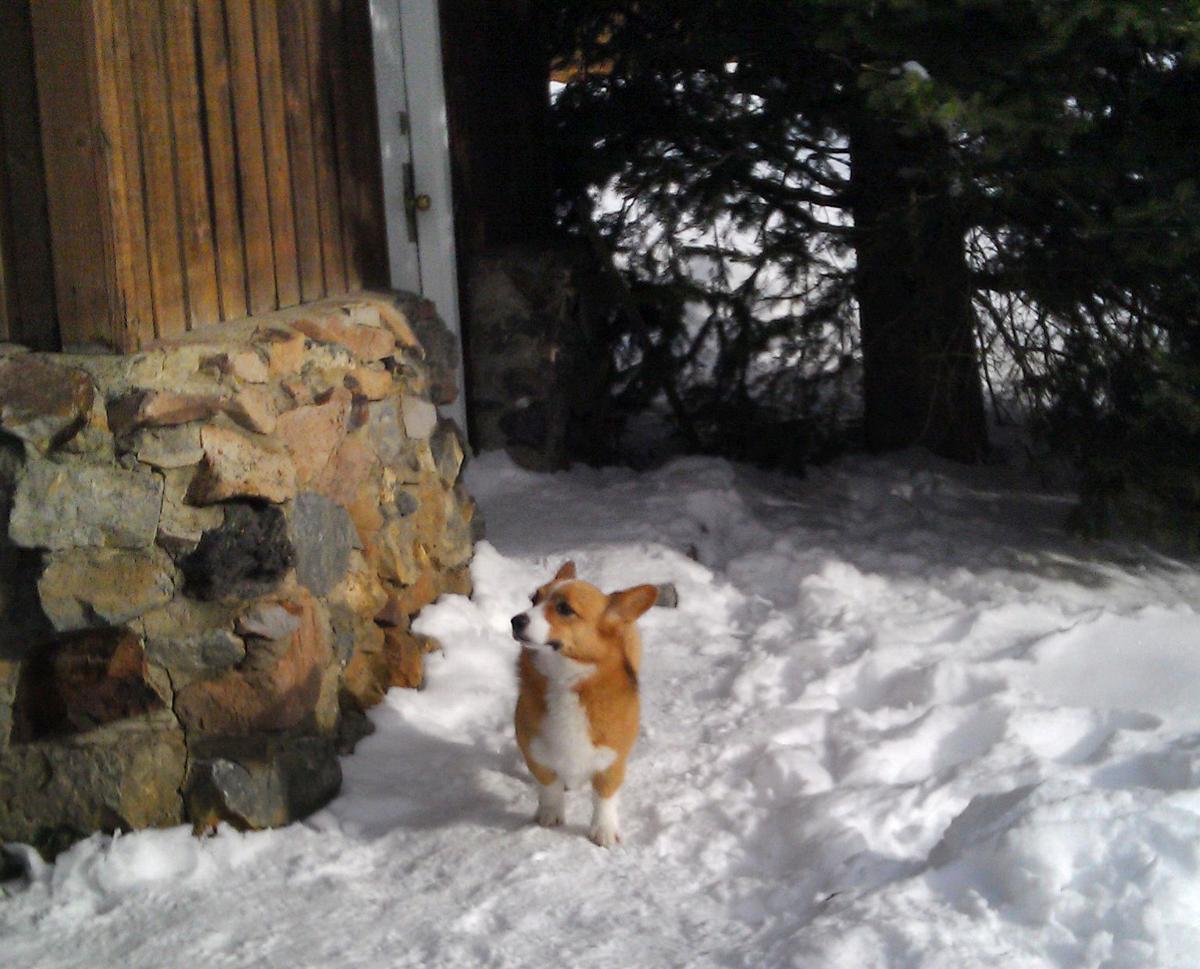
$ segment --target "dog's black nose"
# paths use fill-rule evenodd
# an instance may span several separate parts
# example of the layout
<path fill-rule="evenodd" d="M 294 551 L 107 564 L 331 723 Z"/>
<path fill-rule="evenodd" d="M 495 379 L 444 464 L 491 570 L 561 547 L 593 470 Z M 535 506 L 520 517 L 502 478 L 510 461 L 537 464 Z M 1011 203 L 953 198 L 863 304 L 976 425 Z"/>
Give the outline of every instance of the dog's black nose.
<path fill-rule="evenodd" d="M 511 623 L 514 636 L 518 637 L 522 634 L 529 624 L 529 618 L 526 614 L 522 613 L 512 617 Z"/>

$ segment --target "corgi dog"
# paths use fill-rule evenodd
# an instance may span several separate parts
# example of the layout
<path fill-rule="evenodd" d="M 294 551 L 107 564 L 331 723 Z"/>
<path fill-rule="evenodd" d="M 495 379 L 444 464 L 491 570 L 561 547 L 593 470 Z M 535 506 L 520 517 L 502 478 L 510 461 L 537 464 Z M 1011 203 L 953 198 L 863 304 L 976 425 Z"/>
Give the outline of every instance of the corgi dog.
<path fill-rule="evenodd" d="M 518 666 L 519 691 L 515 714 L 516 741 L 539 788 L 536 822 L 544 826 L 561 826 L 565 817 L 565 792 L 590 782 L 593 793 L 593 811 L 589 835 L 595 844 L 609 848 L 619 842 L 618 795 L 639 727 L 638 673 L 642 648 L 634 622 L 657 601 L 658 589 L 652 585 L 641 585 L 608 595 L 576 577 L 575 566 L 569 561 L 531 597 L 532 607 L 511 619 L 513 637 L 522 645 Z"/>

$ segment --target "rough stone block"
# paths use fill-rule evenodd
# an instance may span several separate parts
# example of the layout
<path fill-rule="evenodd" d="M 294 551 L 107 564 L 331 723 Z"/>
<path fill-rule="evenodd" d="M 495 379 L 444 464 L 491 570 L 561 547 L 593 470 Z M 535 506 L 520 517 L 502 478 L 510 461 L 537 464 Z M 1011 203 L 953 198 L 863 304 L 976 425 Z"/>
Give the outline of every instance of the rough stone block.
<path fill-rule="evenodd" d="M 217 355 L 209 361 L 222 373 L 247 383 L 260 384 L 268 382 L 270 375 L 270 368 L 263 354 L 253 347 Z"/>
<path fill-rule="evenodd" d="M 246 648 L 243 641 L 227 629 L 207 629 L 188 635 L 178 635 L 146 641 L 146 652 L 148 661 L 168 671 L 174 684 L 177 688 L 197 677 L 221 672 L 237 665 L 245 658 Z"/>
<path fill-rule="evenodd" d="M 344 376 L 345 385 L 351 392 L 364 397 L 369 400 L 380 400 L 390 395 L 394 390 L 396 385 L 392 375 L 388 370 L 381 368 L 356 367 Z"/>
<path fill-rule="evenodd" d="M 424 440 L 430 438 L 437 424 L 438 418 L 436 409 L 432 403 L 425 399 L 407 395 L 401 398 L 401 407 L 405 430 L 408 437 L 415 440 Z"/>
<path fill-rule="evenodd" d="M 42 460 L 30 460 L 19 478 L 9 525 L 10 538 L 19 546 L 55 549 L 91 546 L 105 546 L 121 548 L 144 548 L 153 544 L 163 495 L 163 480 L 154 474 L 128 471 L 118 468 L 78 463 L 58 464 Z"/>
<path fill-rule="evenodd" d="M 452 486 L 456 481 L 465 459 L 461 438 L 454 424 L 449 421 L 440 421 L 430 441 L 430 447 L 438 473 L 444 483 Z"/>
<path fill-rule="evenodd" d="M 0 428 L 26 442 L 43 453 L 68 441 L 83 428 L 93 407 L 95 388 L 88 374 L 78 369 L 49 363 L 32 354 L 0 358 Z"/>
<path fill-rule="evenodd" d="M 113 434 L 122 435 L 145 426 L 173 426 L 207 418 L 218 412 L 221 407 L 221 397 L 214 395 L 181 394 L 170 391 L 156 390 L 135 392 L 111 403 L 108 408 L 108 422 Z"/>
<path fill-rule="evenodd" d="M 174 566 L 168 555 L 160 549 L 126 550 L 91 548 L 69 550 L 51 554 L 38 586 L 42 608 L 57 630 L 68 631 L 103 625 L 118 625 L 171 601 L 174 590 Z"/>
<path fill-rule="evenodd" d="M 207 601 L 227 599 L 254 599 L 271 592 L 295 563 L 295 551 L 288 536 L 287 522 L 282 512 L 273 506 L 258 507 L 247 503 L 236 502 L 226 506 L 224 521 L 219 527 L 205 532 L 195 550 L 179 564 L 185 578 L 184 591 L 188 596 Z"/>
<path fill-rule="evenodd" d="M 275 432 L 294 462 L 298 481 L 303 486 L 316 480 L 345 436 L 351 405 L 351 395 L 343 388 L 339 388 L 325 402 L 297 408 L 280 415 Z"/>
<path fill-rule="evenodd" d="M 156 542 L 173 556 L 177 557 L 192 553 L 204 532 L 220 527 L 224 520 L 225 508 L 223 504 L 200 506 L 189 504 L 186 499 L 195 472 L 190 468 L 166 469 L 163 474 L 165 486 Z"/>
<path fill-rule="evenodd" d="M 269 640 L 278 640 L 290 637 L 300 627 L 300 617 L 277 602 L 262 602 L 254 605 L 238 617 L 235 628 L 239 634 Z"/>
<path fill-rule="evenodd" d="M 106 724 L 162 709 L 165 704 L 149 682 L 145 656 L 140 638 L 128 629 L 102 629 L 73 634 L 43 645 L 30 654 L 22 664 L 13 707 L 12 743 L 26 743 L 52 737 L 86 732 Z"/>
<path fill-rule="evenodd" d="M 290 518 L 290 538 L 296 553 L 297 580 L 318 596 L 326 595 L 346 574 L 351 552 L 359 542 L 358 534 L 346 509 L 317 493 L 307 492 L 298 495 L 292 507 Z"/>
<path fill-rule="evenodd" d="M 270 375 L 275 377 L 298 373 L 303 365 L 306 346 L 304 334 L 280 327 L 264 327 L 254 334 L 254 342 L 266 355 Z"/>
<path fill-rule="evenodd" d="M 237 425 L 258 434 L 272 434 L 277 426 L 277 415 L 275 405 L 268 391 L 260 387 L 244 387 L 223 402 L 222 409 Z"/>
<path fill-rule="evenodd" d="M 319 712 L 324 693 L 324 673 L 332 659 L 327 623 L 317 605 L 310 597 L 304 596 L 287 605 L 300 616 L 300 625 L 271 664 L 251 665 L 228 672 L 214 679 L 193 682 L 176 693 L 175 712 L 189 732 L 225 736 L 246 736 L 257 732 L 287 730 L 322 719 Z"/>
<path fill-rule="evenodd" d="M 322 316 L 297 320 L 291 324 L 294 329 L 314 340 L 342 345 L 348 349 L 359 359 L 365 362 L 371 362 L 391 356 L 395 353 L 396 339 L 390 330 L 380 327 L 360 325 L 330 316 Z"/>
<path fill-rule="evenodd" d="M 333 739 L 321 736 L 285 736 L 202 742 L 198 744 L 185 795 L 188 814 L 198 828 L 209 828 L 222 820 L 241 830 L 255 830 L 282 825 L 310 814 L 331 800 L 340 789 L 342 776 Z"/>
<path fill-rule="evenodd" d="M 253 439 L 240 431 L 209 424 L 201 429 L 201 441 L 206 456 L 192 483 L 187 496 L 190 503 L 203 505 L 240 497 L 255 497 L 278 503 L 288 500 L 296 494 L 296 469 L 287 454 L 275 449 L 267 438 Z"/>
<path fill-rule="evenodd" d="M 353 504 L 363 485 L 372 477 L 378 466 L 378 460 L 374 451 L 360 434 L 351 434 L 343 440 L 315 481 L 315 489 L 333 501 L 347 508 Z"/>
<path fill-rule="evenodd" d="M 245 643 L 231 632 L 237 607 L 218 603 L 201 602 L 178 594 L 171 602 L 144 615 L 137 623 L 143 634 L 145 650 L 148 662 L 167 670 L 176 689 L 197 677 L 221 672 L 241 662 L 246 654 Z"/>
<path fill-rule="evenodd" d="M 169 427 L 147 428 L 138 432 L 131 443 L 130 448 L 140 462 L 164 469 L 171 469 L 195 465 L 204 457 L 204 451 L 201 443 L 199 426 L 191 424 Z"/>
<path fill-rule="evenodd" d="M 55 742 L 14 745 L 0 760 L 0 840 L 32 844 L 48 859 L 94 830 L 111 831 L 178 824 L 183 820 L 181 791 L 187 757 L 183 735 L 170 712 L 165 710 L 143 717 L 119 722 Z"/>
<path fill-rule="evenodd" d="M 365 432 L 369 443 L 383 463 L 387 465 L 394 465 L 405 455 L 407 446 L 407 435 L 401 422 L 400 402 L 393 398 L 369 404 Z"/>

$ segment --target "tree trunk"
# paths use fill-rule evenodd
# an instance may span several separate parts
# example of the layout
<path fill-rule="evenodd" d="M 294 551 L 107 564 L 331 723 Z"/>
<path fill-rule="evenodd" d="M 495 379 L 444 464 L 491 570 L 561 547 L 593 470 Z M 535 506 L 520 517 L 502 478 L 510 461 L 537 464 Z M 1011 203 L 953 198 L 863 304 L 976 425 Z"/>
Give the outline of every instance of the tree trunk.
<path fill-rule="evenodd" d="M 868 448 L 879 451 L 922 445 L 942 456 L 967 462 L 980 459 L 988 446 L 975 329 L 971 282 L 964 249 L 965 222 L 953 193 L 945 164 L 946 149 L 937 135 L 905 135 L 883 119 L 863 115 L 851 131 L 851 186 L 857 262 L 855 287 L 859 308 L 864 367 L 865 436 Z"/>

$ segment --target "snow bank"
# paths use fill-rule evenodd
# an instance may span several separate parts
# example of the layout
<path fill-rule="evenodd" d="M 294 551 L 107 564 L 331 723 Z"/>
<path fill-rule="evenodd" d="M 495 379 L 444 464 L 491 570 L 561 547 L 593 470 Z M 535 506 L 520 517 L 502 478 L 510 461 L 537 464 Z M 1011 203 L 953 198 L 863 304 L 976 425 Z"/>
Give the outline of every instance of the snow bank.
<path fill-rule="evenodd" d="M 1075 547 L 1058 533 L 1064 501 L 1031 492 L 993 470 L 953 471 L 925 458 L 850 461 L 795 482 L 704 459 L 685 459 L 651 474 L 585 470 L 535 476 L 487 454 L 468 473 L 490 525 L 474 561 L 475 598 L 446 597 L 421 615 L 417 628 L 442 640 L 421 693 L 393 691 L 372 715 L 377 731 L 346 761 L 344 794 L 317 817 L 282 831 L 194 840 L 182 829 L 86 840 L 0 903 L 0 929 L 13 965 L 72 966 L 85 950 L 91 966 L 541 966 L 947 967 L 1193 967 L 1200 944 L 1200 623 L 1200 573 L 1134 550 Z M 527 824 L 535 801 L 508 726 L 515 690 L 509 618 L 566 557 L 602 588 L 674 581 L 680 606 L 644 617 L 643 728 L 625 793 L 625 849 L 604 853 L 583 838 L 586 803 L 570 803 L 566 830 L 546 831 Z"/>

